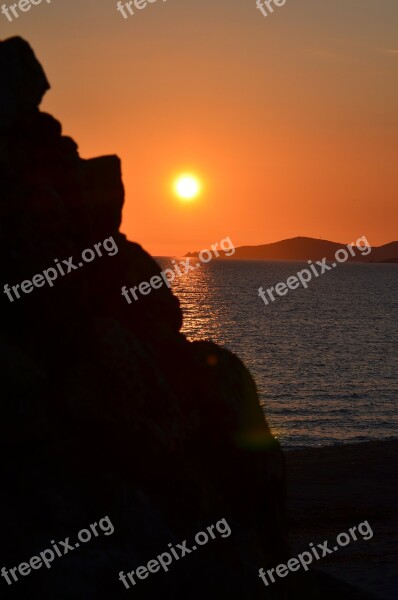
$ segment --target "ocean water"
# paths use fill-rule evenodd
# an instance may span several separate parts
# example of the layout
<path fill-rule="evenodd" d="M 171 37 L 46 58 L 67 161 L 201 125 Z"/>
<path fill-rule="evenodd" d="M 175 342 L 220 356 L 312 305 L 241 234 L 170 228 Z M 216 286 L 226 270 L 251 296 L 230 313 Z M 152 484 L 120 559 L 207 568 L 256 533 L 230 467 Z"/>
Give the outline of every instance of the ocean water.
<path fill-rule="evenodd" d="M 258 295 L 258 288 L 275 286 L 309 265 L 297 262 L 231 261 L 212 261 L 174 280 L 172 288 L 180 300 L 184 316 L 183 332 L 191 340 L 212 340 L 237 354 L 248 367 L 256 381 L 262 407 L 273 432 L 286 448 L 328 445 L 398 437 L 398 264 L 342 264 L 310 282 L 308 289 L 291 290 L 266 306 Z M 170 265 L 168 259 L 158 259 L 163 268 Z"/>

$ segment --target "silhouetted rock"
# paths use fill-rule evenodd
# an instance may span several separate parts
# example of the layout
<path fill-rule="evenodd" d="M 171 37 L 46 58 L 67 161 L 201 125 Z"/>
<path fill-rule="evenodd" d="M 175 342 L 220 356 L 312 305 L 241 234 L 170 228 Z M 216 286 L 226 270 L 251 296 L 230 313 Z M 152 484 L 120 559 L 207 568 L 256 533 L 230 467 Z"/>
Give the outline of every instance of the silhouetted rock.
<path fill-rule="evenodd" d="M 44 94 L 50 87 L 40 63 L 36 59 L 34 54 L 28 43 L 17 36 L 0 43 L 0 69 L 1 83 L 0 106 L 0 131 L 6 130 L 20 117 L 36 112 L 39 104 Z"/>

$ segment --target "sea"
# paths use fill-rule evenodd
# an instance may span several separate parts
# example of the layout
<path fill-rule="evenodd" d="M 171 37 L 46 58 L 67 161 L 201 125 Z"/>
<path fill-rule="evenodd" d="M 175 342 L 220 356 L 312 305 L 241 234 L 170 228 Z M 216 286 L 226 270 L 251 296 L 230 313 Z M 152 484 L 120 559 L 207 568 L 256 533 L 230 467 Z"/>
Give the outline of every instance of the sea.
<path fill-rule="evenodd" d="M 172 290 L 180 301 L 184 317 L 183 332 L 189 340 L 211 340 L 235 353 L 246 365 L 256 381 L 260 402 L 273 433 L 286 449 L 321 446 L 398 438 L 398 264 L 341 264 L 309 282 L 307 289 L 289 290 L 287 294 L 266 305 L 257 293 L 260 287 L 266 289 L 286 280 L 309 265 L 301 262 L 214 260 L 174 279 Z M 163 268 L 173 266 L 170 259 L 157 259 Z"/>

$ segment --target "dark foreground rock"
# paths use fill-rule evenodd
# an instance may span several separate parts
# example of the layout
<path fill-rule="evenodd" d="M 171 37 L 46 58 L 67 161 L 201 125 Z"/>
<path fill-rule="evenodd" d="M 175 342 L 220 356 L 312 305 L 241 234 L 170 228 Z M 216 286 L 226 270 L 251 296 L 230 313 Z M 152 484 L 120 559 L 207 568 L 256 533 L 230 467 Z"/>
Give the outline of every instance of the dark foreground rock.
<path fill-rule="evenodd" d="M 210 343 L 190 343 L 179 333 L 182 317 L 178 301 L 166 286 L 130 305 L 121 295 L 121 286 L 131 287 L 159 273 L 159 266 L 145 251 L 118 232 L 124 195 L 119 158 L 112 156 L 82 161 L 74 141 L 63 135 L 60 123 L 37 107 L 49 85 L 43 71 L 27 43 L 16 37 L 0 44 L 1 88 L 0 115 L 0 194 L 1 220 L 0 254 L 2 285 L 15 286 L 72 256 L 76 265 L 84 250 L 112 237 L 116 249 L 58 279 L 20 296 L 1 294 L 1 365 L 2 387 L 0 410 L 1 446 L 3 461 L 1 506 L 3 515 L 1 565 L 10 569 L 51 547 L 51 540 L 76 539 L 77 532 L 107 515 L 116 530 L 109 536 L 102 535 L 53 562 L 51 569 L 41 568 L 9 585 L 4 577 L 0 581 L 1 591 L 11 597 L 61 599 L 115 599 L 133 592 L 136 597 L 219 597 L 221 593 L 238 593 L 243 597 L 263 593 L 256 569 L 288 557 L 283 511 L 284 483 L 282 455 L 264 420 L 251 375 L 234 355 Z M 128 592 L 118 578 L 119 571 L 130 572 L 187 538 L 191 545 L 195 533 L 225 517 L 233 534 L 210 541 L 200 551 L 175 562 L 167 573 L 152 574 Z"/>

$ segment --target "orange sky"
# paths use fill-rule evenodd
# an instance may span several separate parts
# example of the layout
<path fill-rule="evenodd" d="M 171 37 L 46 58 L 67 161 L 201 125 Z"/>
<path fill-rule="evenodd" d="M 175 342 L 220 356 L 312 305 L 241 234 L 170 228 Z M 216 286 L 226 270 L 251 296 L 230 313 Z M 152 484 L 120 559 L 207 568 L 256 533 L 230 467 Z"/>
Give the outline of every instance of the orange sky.
<path fill-rule="evenodd" d="M 397 0 L 337 0 L 331 4 L 314 0 L 289 0 L 266 19 L 256 8 L 255 0 L 158 0 L 124 21 L 112 0 L 55 0 L 33 8 L 12 23 L 0 16 L 0 36 L 22 35 L 32 44 L 52 84 L 42 107 L 63 122 L 64 132 L 77 140 L 82 158 L 115 153 L 121 157 L 126 194 L 122 231 L 156 255 L 176 254 L 206 247 L 229 235 L 235 245 L 268 243 L 299 234 L 350 243 L 363 235 L 375 246 L 398 238 L 398 76 Z M 192 170 L 204 183 L 203 195 L 195 202 L 182 204 L 170 192 L 174 176 L 185 170 Z"/>

